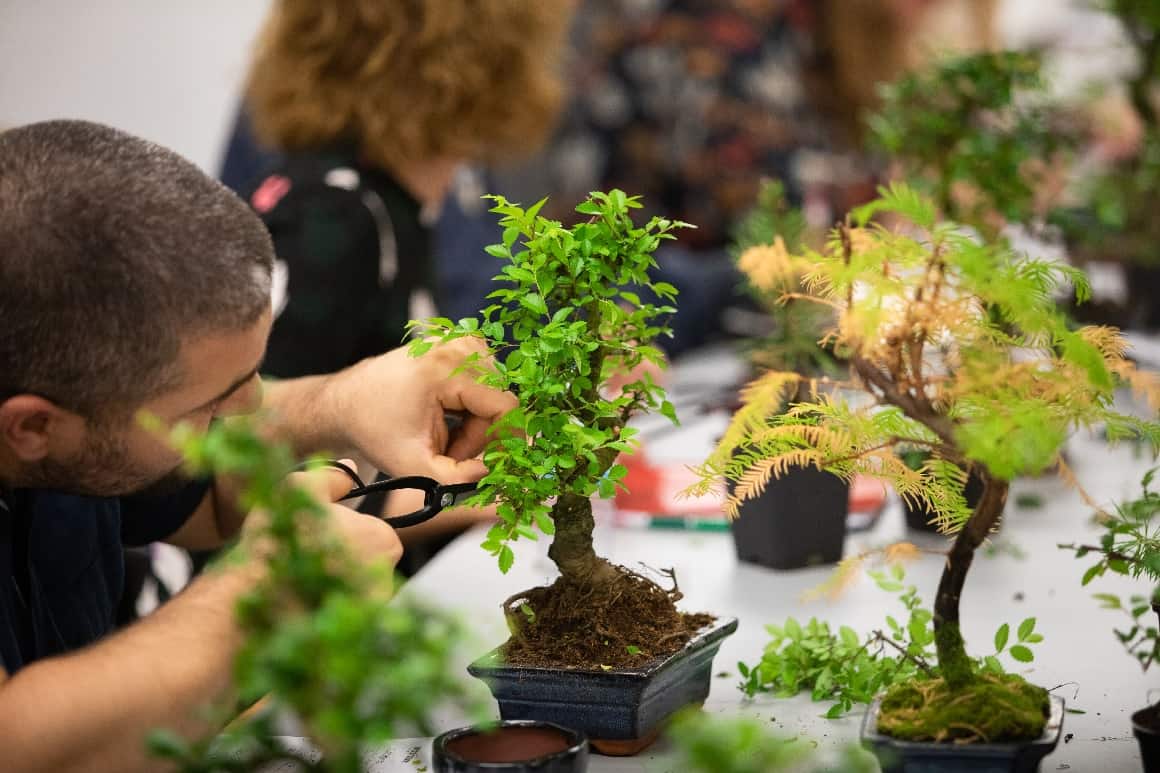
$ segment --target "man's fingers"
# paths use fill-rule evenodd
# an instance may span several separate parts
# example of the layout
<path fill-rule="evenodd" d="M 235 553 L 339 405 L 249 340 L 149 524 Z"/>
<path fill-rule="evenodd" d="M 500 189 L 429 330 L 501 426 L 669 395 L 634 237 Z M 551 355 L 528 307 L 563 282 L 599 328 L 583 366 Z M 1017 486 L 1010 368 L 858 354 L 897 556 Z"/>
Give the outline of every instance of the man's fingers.
<path fill-rule="evenodd" d="M 477 481 L 487 474 L 487 470 L 481 460 L 472 459 L 457 460 L 445 455 L 435 455 L 428 461 L 434 478 L 444 484 L 473 482 Z"/>
<path fill-rule="evenodd" d="M 297 473 L 291 476 L 297 483 L 324 502 L 337 502 L 353 489 L 353 483 L 350 477 L 342 470 L 332 467 L 324 467 L 303 473 Z M 357 464 L 352 460 L 346 459 L 341 462 L 357 472 Z"/>
<path fill-rule="evenodd" d="M 490 420 L 473 416 L 467 416 L 456 430 L 452 432 L 446 449 L 445 454 L 455 460 L 465 460 L 479 455 L 490 439 L 489 431 L 492 425 Z"/>

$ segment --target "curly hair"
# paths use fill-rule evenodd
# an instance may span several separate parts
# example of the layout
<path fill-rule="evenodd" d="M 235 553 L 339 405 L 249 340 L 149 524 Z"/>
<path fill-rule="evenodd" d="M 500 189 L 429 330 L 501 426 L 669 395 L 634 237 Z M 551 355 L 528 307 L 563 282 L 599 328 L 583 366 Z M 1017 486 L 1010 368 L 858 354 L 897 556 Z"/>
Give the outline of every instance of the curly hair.
<path fill-rule="evenodd" d="M 258 139 L 285 152 L 340 142 L 354 142 L 369 161 L 391 168 L 395 163 L 443 157 L 476 161 L 512 160 L 536 150 L 552 127 L 563 96 L 560 62 L 572 4 L 523 0 L 276 0 L 259 42 L 246 87 L 246 100 Z"/>

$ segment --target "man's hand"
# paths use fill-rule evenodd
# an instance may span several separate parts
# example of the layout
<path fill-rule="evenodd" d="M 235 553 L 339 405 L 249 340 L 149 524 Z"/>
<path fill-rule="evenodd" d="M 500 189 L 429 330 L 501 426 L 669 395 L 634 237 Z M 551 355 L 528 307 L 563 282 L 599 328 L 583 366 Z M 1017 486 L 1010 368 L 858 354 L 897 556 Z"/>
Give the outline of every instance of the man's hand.
<path fill-rule="evenodd" d="M 396 475 L 422 473 L 444 483 L 475 481 L 487 473 L 483 463 L 476 458 L 487 444 L 489 427 L 518 403 L 513 395 L 478 384 L 477 376 L 492 363 L 483 340 L 464 338 L 436 346 L 423 356 L 411 357 L 405 347 L 362 362 L 331 377 L 326 392 L 333 403 L 330 409 L 351 445 L 366 456 L 374 466 Z M 450 431 L 444 417 L 450 411 L 462 416 L 462 424 Z M 455 373 L 472 354 L 480 356 L 477 363 Z"/>
<path fill-rule="evenodd" d="M 310 493 L 328 511 L 325 520 L 321 522 L 324 528 L 341 543 L 352 558 L 362 563 L 382 563 L 394 568 L 403 554 L 403 547 L 395 530 L 379 519 L 337 503 L 351 488 L 351 480 L 343 471 L 332 468 L 322 468 L 306 472 L 293 473 L 286 478 L 285 485 L 296 486 Z M 242 546 L 248 557 L 256 558 L 255 565 L 260 564 L 269 547 L 269 539 L 266 530 L 268 519 L 264 512 L 256 511 L 246 518 L 242 527 Z M 353 460 L 343 460 L 351 468 L 357 469 Z"/>

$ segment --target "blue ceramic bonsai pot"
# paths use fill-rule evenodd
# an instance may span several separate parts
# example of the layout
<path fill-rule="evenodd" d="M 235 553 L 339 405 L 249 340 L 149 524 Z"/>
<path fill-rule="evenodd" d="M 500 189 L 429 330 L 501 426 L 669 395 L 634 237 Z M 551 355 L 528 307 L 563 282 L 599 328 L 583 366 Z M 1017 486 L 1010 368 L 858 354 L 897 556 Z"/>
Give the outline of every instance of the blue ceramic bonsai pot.
<path fill-rule="evenodd" d="M 502 663 L 498 648 L 470 665 L 469 672 L 487 683 L 499 705 L 503 720 L 531 719 L 549 722 L 580 730 L 588 736 L 593 749 L 603 754 L 618 755 L 634 754 L 646 747 L 658 736 L 666 720 L 683 707 L 702 703 L 709 693 L 713 660 L 723 639 L 737 629 L 737 618 L 717 620 L 704 628 L 680 651 L 637 668 L 596 671 L 508 666 Z"/>
<path fill-rule="evenodd" d="M 1041 760 L 1056 748 L 1060 738 L 1064 712 L 1064 700 L 1051 695 L 1051 711 L 1042 735 L 1037 740 L 996 744 L 962 744 L 917 742 L 905 741 L 881 734 L 876 730 L 881 698 L 876 698 L 864 718 L 861 733 L 862 744 L 873 752 L 878 759 L 884 773 L 1034 773 L 1039 770 Z"/>
<path fill-rule="evenodd" d="M 544 722 L 519 720 L 503 721 L 492 727 L 466 727 L 446 732 L 435 738 L 432 747 L 432 760 L 436 773 L 583 773 L 587 770 L 589 752 L 587 738 L 580 732 Z"/>

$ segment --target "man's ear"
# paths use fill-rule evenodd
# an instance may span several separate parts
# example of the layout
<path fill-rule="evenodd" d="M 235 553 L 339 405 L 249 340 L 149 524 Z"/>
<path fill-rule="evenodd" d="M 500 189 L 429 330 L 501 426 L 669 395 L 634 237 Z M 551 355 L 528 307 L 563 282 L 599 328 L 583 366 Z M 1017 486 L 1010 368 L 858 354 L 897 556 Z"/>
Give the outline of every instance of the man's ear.
<path fill-rule="evenodd" d="M 47 456 L 54 440 L 54 435 L 66 431 L 66 426 L 79 420 L 75 414 L 40 396 L 28 394 L 20 394 L 0 402 L 0 441 L 10 449 L 17 459 L 29 463 L 39 462 Z"/>

